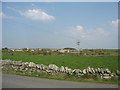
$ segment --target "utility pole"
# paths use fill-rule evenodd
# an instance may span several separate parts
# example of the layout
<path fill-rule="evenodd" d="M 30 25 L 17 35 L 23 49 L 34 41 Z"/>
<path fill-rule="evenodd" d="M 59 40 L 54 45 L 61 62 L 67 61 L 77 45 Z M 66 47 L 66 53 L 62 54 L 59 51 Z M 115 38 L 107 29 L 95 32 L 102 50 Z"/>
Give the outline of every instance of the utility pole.
<path fill-rule="evenodd" d="M 79 39 L 77 43 L 78 47 L 78 55 L 79 57 L 80 46 L 79 48 L 80 43 Z"/>

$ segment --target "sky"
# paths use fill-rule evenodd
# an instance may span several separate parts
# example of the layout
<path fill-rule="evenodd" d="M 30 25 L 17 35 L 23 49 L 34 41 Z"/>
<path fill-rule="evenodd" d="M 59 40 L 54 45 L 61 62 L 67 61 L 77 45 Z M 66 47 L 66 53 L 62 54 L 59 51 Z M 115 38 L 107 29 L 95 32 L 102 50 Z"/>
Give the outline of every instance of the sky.
<path fill-rule="evenodd" d="M 118 3 L 116 2 L 15 2 L 3 2 L 2 5 L 2 11 L 0 11 L 0 19 L 2 19 L 2 47 L 15 48 L 64 48 L 68 47 L 77 48 L 77 42 L 79 39 L 80 43 L 80 48 L 98 48 L 96 49 L 105 48 L 109 48 L 113 49 L 114 48 L 118 48 L 118 23 L 120 23 L 120 21 L 118 18 Z"/>

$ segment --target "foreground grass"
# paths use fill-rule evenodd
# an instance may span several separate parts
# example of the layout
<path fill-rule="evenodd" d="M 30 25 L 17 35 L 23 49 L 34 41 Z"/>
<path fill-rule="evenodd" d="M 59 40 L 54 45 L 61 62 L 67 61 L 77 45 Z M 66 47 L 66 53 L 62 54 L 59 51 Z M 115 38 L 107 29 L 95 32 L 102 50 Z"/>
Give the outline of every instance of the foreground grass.
<path fill-rule="evenodd" d="M 77 68 L 78 69 L 83 69 L 88 67 L 89 66 L 95 68 L 107 68 L 111 70 L 112 71 L 116 71 L 118 68 L 118 56 L 45 56 L 35 55 L 31 55 L 27 52 L 5 52 L 3 53 L 2 54 L 2 58 L 3 60 L 8 59 L 19 61 L 22 60 L 20 61 L 27 62 L 33 62 L 37 64 L 43 64 L 47 65 L 51 64 L 55 64 L 60 67 L 61 66 L 66 66 L 73 69 Z"/>
<path fill-rule="evenodd" d="M 3 73 L 10 74 L 20 75 L 25 76 L 33 77 L 44 78 L 58 80 L 74 81 L 79 82 L 87 82 L 96 83 L 111 84 L 118 84 L 118 78 L 114 78 L 109 80 L 105 79 L 103 79 L 91 78 L 90 76 L 84 77 L 78 77 L 65 74 L 54 74 L 54 75 L 46 73 L 38 73 L 40 74 L 36 73 L 30 73 L 32 74 L 28 73 L 30 74 L 24 72 L 18 71 L 3 71 Z"/>

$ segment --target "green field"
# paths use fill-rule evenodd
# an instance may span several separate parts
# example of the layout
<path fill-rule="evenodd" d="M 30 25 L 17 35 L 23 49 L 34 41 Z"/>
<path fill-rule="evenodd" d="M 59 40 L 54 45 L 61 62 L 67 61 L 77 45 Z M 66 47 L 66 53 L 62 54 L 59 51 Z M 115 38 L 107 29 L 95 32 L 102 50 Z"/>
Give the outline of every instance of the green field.
<path fill-rule="evenodd" d="M 33 62 L 37 64 L 43 64 L 47 65 L 52 64 L 56 64 L 58 66 L 66 66 L 73 69 L 83 69 L 88 67 L 89 66 L 95 68 L 107 68 L 111 70 L 112 71 L 116 71 L 118 68 L 118 56 L 45 56 L 35 55 L 31 55 L 27 52 L 3 52 L 2 54 L 2 58 L 3 60 L 7 59 L 16 60 L 20 60 L 26 62 Z"/>

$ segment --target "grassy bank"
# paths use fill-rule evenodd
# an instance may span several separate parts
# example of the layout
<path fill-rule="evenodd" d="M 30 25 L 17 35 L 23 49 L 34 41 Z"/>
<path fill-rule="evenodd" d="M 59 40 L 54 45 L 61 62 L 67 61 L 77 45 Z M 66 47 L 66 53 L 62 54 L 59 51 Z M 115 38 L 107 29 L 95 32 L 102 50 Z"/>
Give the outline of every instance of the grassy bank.
<path fill-rule="evenodd" d="M 18 71 L 3 71 L 3 73 L 12 74 L 20 75 L 25 76 L 33 77 L 44 78 L 50 79 L 61 80 L 71 81 L 80 82 L 86 82 L 97 83 L 112 84 L 118 84 L 118 78 L 114 78 L 107 80 L 109 79 L 99 79 L 95 77 L 89 76 L 88 75 L 83 77 L 79 77 L 71 75 L 63 74 L 55 74 L 41 73 L 37 74 L 39 73 L 30 73 L 32 74 L 28 73 L 30 74 L 24 72 Z"/>

